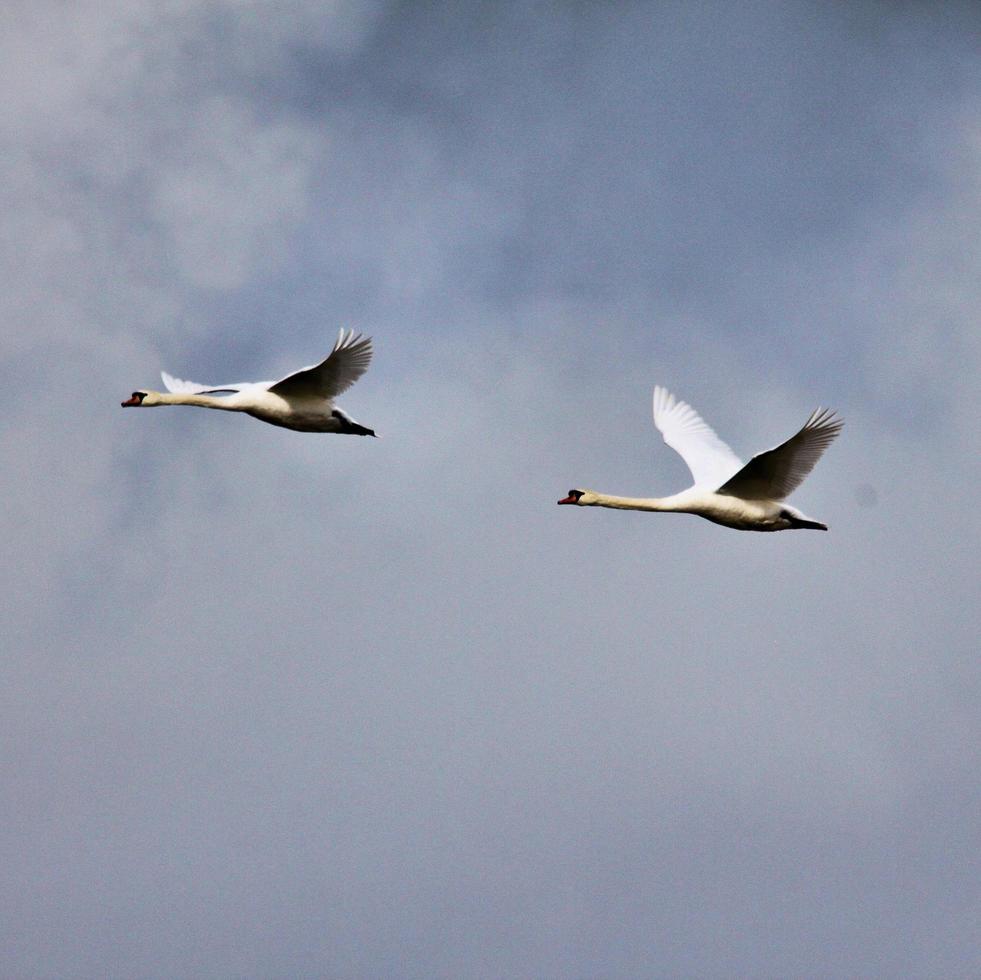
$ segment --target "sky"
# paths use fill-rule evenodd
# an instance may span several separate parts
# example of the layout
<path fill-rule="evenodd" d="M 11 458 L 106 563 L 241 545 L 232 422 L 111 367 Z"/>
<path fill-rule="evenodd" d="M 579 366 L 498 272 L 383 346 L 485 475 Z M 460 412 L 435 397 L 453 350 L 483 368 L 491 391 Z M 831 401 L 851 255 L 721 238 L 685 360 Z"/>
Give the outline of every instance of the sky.
<path fill-rule="evenodd" d="M 399 3 L 380 0 L 43 0 L 7 3 L 0 12 L 2 267 L 1 664 L 0 976 L 15 978 L 328 977 L 332 978 L 971 977 L 981 974 L 981 723 L 977 597 L 981 263 L 981 10 L 971 3 Z M 645 497 L 683 490 L 689 473 L 650 423 L 655 383 L 691 402 L 743 459 L 790 436 L 819 404 L 839 410 L 846 428 L 792 501 L 830 533 L 743 534 L 686 516 L 555 507 L 571 486 Z M 120 411 L 131 390 L 159 386 L 159 370 L 209 383 L 277 377 L 324 357 L 342 326 L 374 337 L 374 364 L 339 403 L 382 439 L 294 433 L 216 411 Z"/>

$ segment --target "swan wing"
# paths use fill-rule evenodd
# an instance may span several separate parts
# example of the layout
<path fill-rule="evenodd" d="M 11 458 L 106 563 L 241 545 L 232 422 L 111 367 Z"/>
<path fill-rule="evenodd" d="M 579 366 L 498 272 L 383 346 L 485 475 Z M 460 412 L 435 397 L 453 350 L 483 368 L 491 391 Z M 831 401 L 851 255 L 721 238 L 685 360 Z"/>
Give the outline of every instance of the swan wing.
<path fill-rule="evenodd" d="M 692 473 L 695 486 L 714 488 L 740 470 L 743 464 L 728 445 L 724 443 L 690 405 L 676 398 L 664 388 L 656 386 L 653 393 L 653 410 L 654 424 L 661 433 L 666 444 L 680 455 Z"/>
<path fill-rule="evenodd" d="M 740 470 L 718 489 L 718 493 L 749 499 L 783 500 L 795 490 L 811 471 L 825 450 L 838 435 L 844 423 L 833 411 L 819 408 L 815 410 L 800 431 L 779 446 L 756 455 Z"/>
<path fill-rule="evenodd" d="M 239 392 L 256 385 L 256 383 L 248 382 L 220 385 L 216 386 L 201 384 L 176 378 L 167 373 L 162 371 L 161 377 L 166 388 L 169 392 L 187 394 Z M 268 387 L 272 382 L 261 382 L 257 385 Z"/>
<path fill-rule="evenodd" d="M 269 388 L 271 392 L 287 397 L 291 396 L 314 397 L 332 400 L 352 386 L 367 371 L 372 355 L 372 339 L 342 329 L 330 355 L 319 364 L 303 368 L 273 383 Z"/>

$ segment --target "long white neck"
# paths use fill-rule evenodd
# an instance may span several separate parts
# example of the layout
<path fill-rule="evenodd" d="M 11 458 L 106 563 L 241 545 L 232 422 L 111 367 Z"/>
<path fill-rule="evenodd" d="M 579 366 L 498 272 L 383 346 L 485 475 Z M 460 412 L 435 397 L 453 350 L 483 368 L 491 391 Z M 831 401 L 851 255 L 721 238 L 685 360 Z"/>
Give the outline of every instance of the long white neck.
<path fill-rule="evenodd" d="M 239 411 L 243 409 L 230 398 L 203 394 L 154 392 L 152 401 L 143 403 L 148 407 L 154 407 L 158 405 L 183 405 L 231 411 Z"/>
<path fill-rule="evenodd" d="M 617 509 L 648 511 L 668 511 L 676 509 L 671 498 L 636 498 L 610 495 L 593 492 L 592 496 L 596 499 L 590 501 L 588 505 Z"/>

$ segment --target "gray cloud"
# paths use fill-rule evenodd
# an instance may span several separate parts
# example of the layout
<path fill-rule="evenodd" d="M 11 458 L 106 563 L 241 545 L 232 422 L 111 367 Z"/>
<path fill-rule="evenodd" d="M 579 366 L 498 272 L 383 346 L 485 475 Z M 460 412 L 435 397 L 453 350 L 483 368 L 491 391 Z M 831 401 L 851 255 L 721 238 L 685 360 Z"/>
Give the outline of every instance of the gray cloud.
<path fill-rule="evenodd" d="M 978 20 L 971 5 L 932 12 L 875 5 L 599 6 L 133 3 L 19 7 L 7 15 L 4 214 L 4 471 L 5 767 L 0 974 L 15 976 L 495 976 L 974 975 L 978 970 L 976 567 L 977 272 L 979 84 L 968 39 Z M 680 490 L 688 474 L 650 426 L 653 383 L 673 386 L 744 456 L 785 438 L 818 402 L 840 408 L 848 427 L 795 498 L 833 530 L 827 535 L 742 535 L 683 517 L 572 511 L 553 504 L 572 485 L 636 494 Z M 380 441 L 302 436 L 215 413 L 119 411 L 119 398 L 166 370 L 207 381 L 273 376 L 321 356 L 342 324 L 376 336 L 377 362 L 341 403 L 384 437 Z"/>

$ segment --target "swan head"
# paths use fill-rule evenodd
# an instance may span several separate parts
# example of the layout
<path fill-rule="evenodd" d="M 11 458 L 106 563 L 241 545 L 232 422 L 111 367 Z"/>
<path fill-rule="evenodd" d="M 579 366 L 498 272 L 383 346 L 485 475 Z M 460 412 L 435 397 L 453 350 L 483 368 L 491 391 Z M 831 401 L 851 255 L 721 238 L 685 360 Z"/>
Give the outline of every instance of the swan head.
<path fill-rule="evenodd" d="M 584 506 L 594 505 L 598 498 L 596 493 L 592 491 L 580 489 L 570 489 L 567 497 L 556 502 L 561 505 L 566 504 Z"/>
<path fill-rule="evenodd" d="M 166 404 L 166 396 L 159 392 L 151 390 L 139 390 L 133 392 L 130 398 L 120 403 L 122 407 L 148 407 Z"/>

